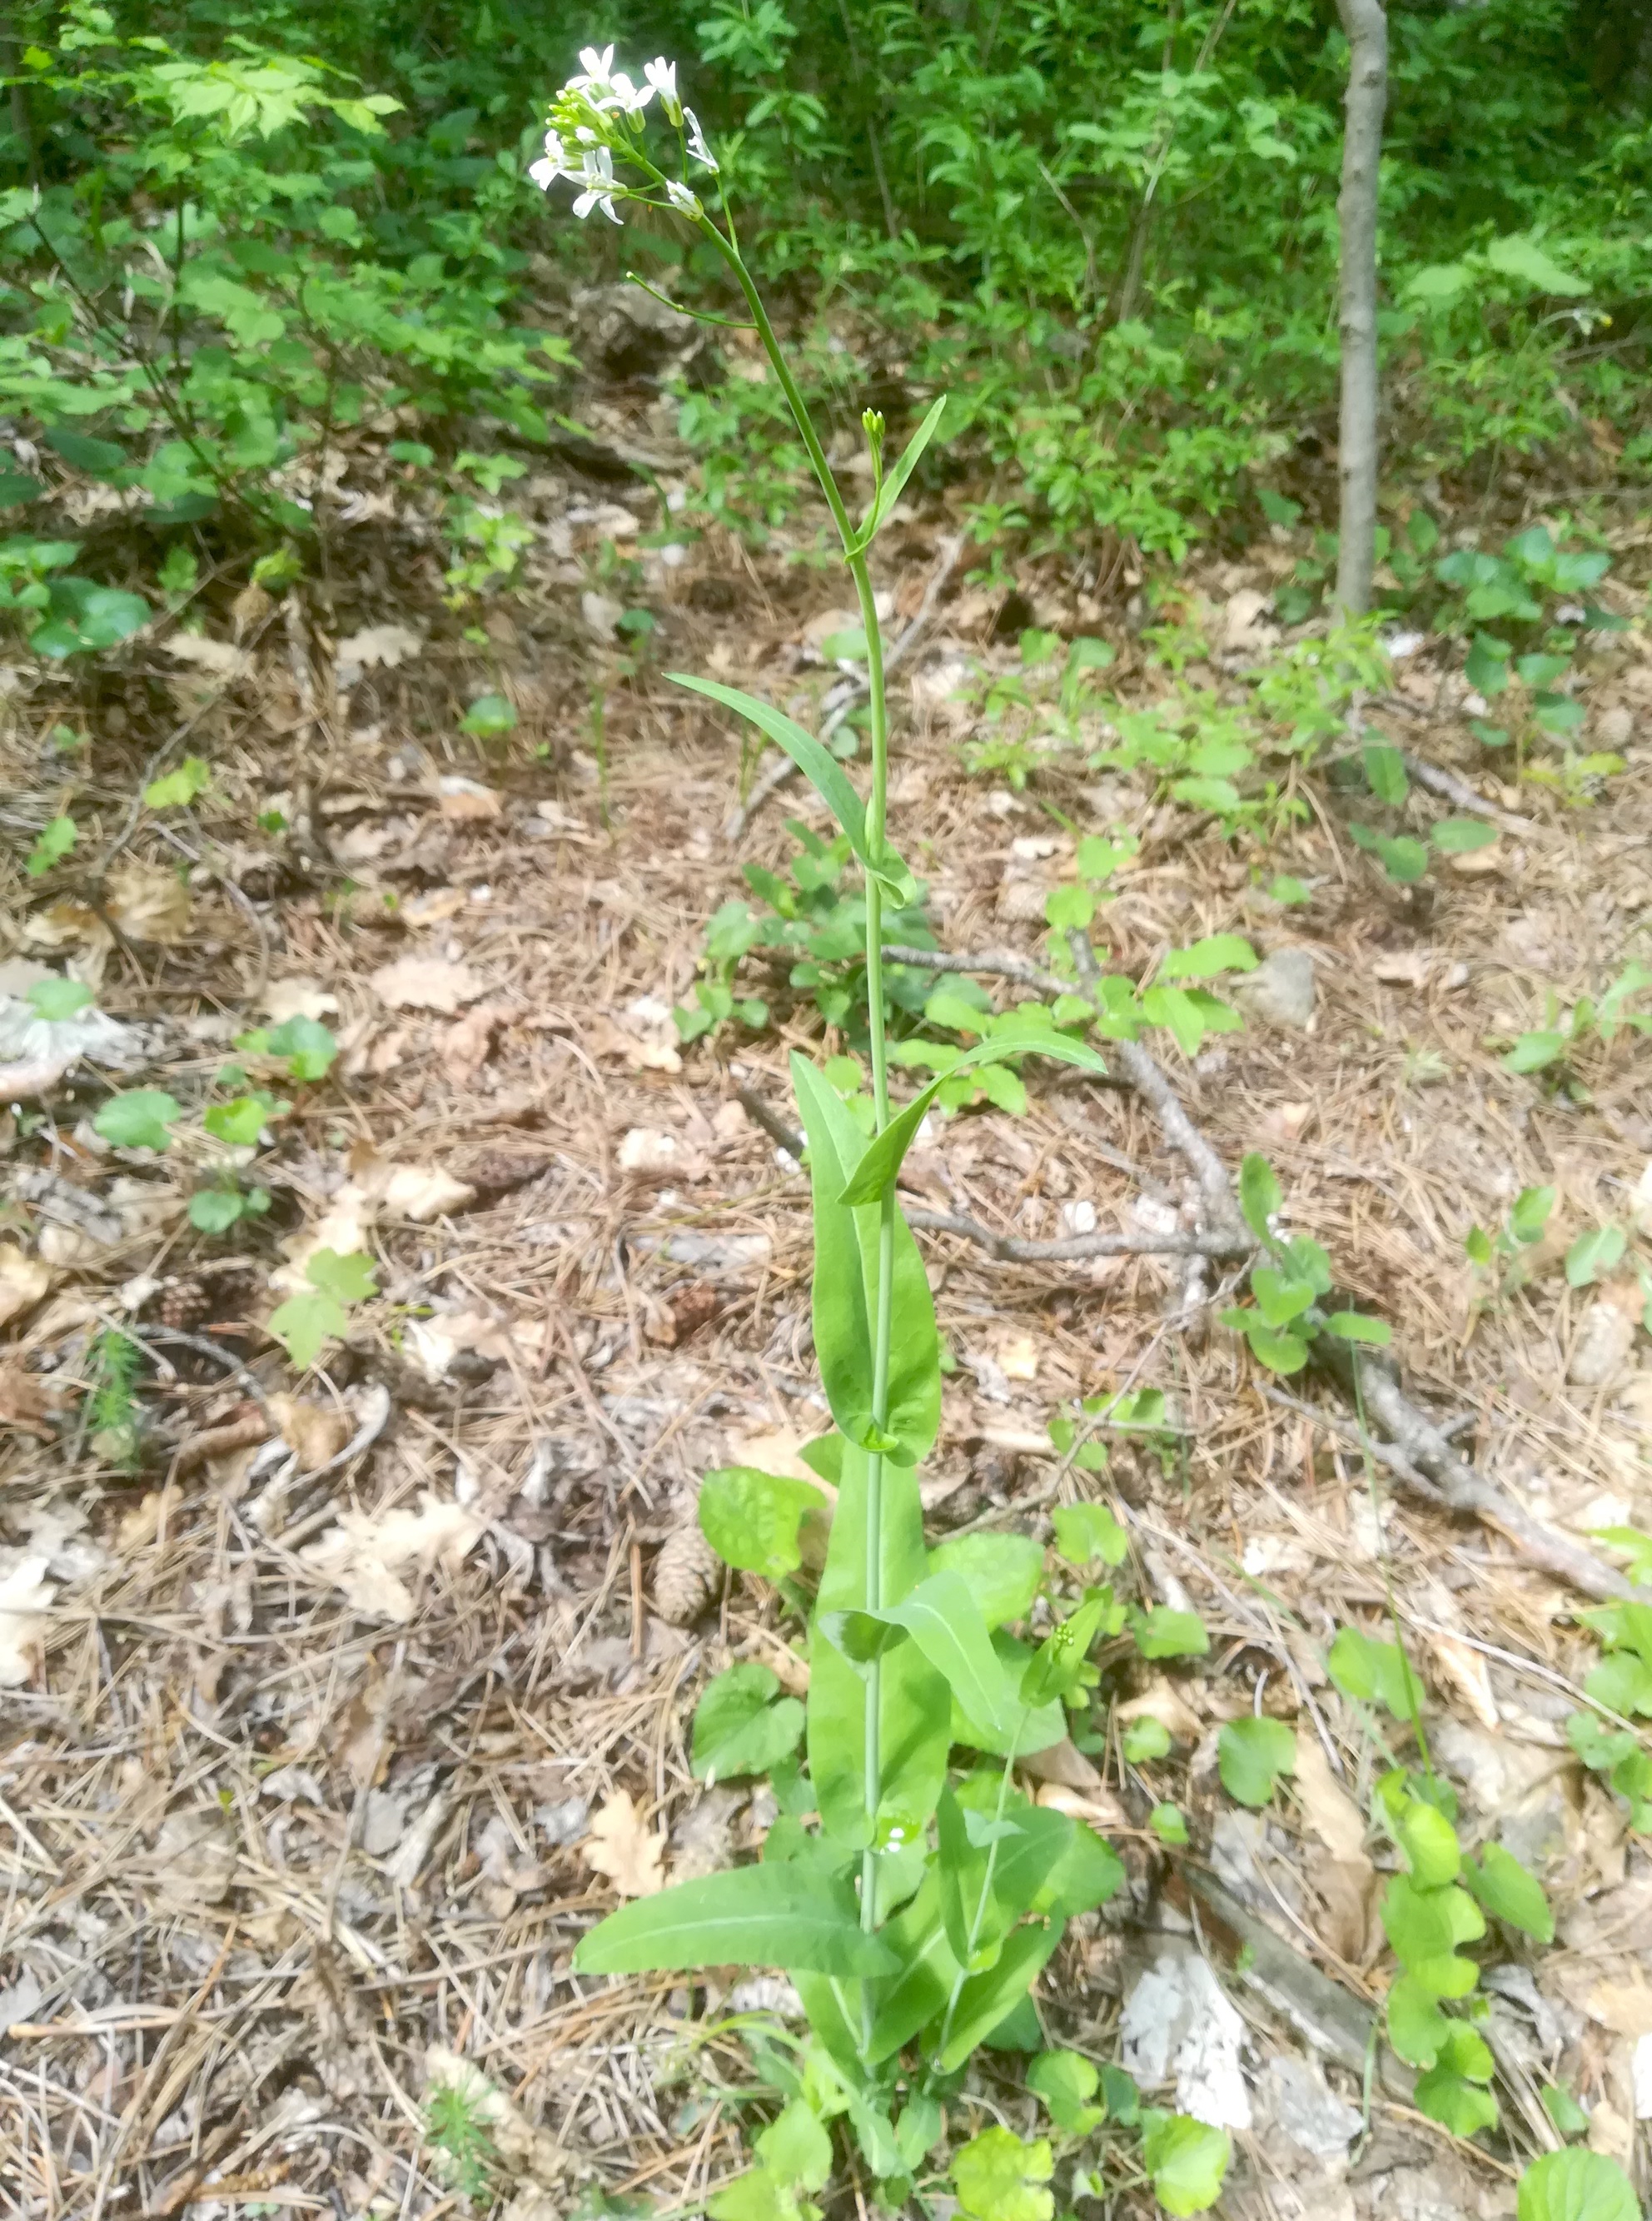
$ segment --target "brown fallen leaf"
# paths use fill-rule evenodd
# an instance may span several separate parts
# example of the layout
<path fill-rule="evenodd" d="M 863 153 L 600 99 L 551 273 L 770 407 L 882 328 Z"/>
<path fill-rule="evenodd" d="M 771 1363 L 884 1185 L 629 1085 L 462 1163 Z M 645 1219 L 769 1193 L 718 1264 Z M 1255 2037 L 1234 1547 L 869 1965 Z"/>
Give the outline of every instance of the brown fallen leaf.
<path fill-rule="evenodd" d="M 458 775 L 445 775 L 438 780 L 439 809 L 442 817 L 457 822 L 498 818 L 504 805 L 499 793 L 479 782 Z"/>
<path fill-rule="evenodd" d="M 413 1617 L 416 1599 L 400 1569 L 441 1563 L 455 1567 L 480 1538 L 485 1523 L 458 1503 L 440 1501 L 426 1492 L 417 1511 L 400 1506 L 379 1514 L 341 1511 L 336 1528 L 302 1550 L 301 1558 L 312 1573 L 338 1589 L 360 1615 L 406 1625 Z"/>
<path fill-rule="evenodd" d="M 312 1472 L 329 1463 L 350 1439 L 354 1423 L 348 1412 L 336 1406 L 326 1406 L 286 1393 L 275 1393 L 268 1397 L 269 1408 L 288 1447 L 295 1453 L 300 1472 Z"/>
<path fill-rule="evenodd" d="M 409 953 L 371 973 L 369 985 L 388 1007 L 426 1009 L 453 1017 L 463 1005 L 477 1001 L 485 993 L 486 982 L 468 966 L 431 956 Z"/>
<path fill-rule="evenodd" d="M 621 1790 L 615 1792 L 591 1818 L 589 1835 L 581 1848 L 589 1866 L 611 1880 L 621 1897 L 639 1898 L 658 1893 L 665 1886 L 662 1856 L 666 1838 L 663 1831 L 649 1831 L 629 1792 Z"/>
<path fill-rule="evenodd" d="M 177 946 L 188 937 L 192 910 L 190 892 L 173 872 L 145 864 L 133 864 L 111 872 L 106 886 L 105 904 L 110 920 L 130 941 L 160 946 Z"/>
<path fill-rule="evenodd" d="M 423 643 L 421 635 L 403 624 L 388 623 L 368 627 L 338 641 L 335 660 L 339 666 L 354 665 L 360 668 L 382 666 L 392 669 L 421 652 Z"/>
<path fill-rule="evenodd" d="M 297 1017 L 318 1022 L 339 1013 L 338 997 L 324 989 L 317 979 L 305 976 L 295 976 L 272 981 L 262 996 L 260 1007 L 263 1014 L 278 1025 Z"/>
<path fill-rule="evenodd" d="M 386 1217 L 424 1224 L 462 1209 L 475 1200 L 476 1190 L 439 1167 L 397 1166 L 390 1170 L 380 1188 L 375 1182 L 373 1192 Z"/>
<path fill-rule="evenodd" d="M 14 1361 L 0 1366 L 0 1427 L 10 1426 L 49 1443 L 56 1440 L 56 1431 L 47 1420 L 58 1404 L 44 1377 L 26 1372 L 21 1363 Z M 62 1230 L 47 1228 L 41 1231 Z"/>
<path fill-rule="evenodd" d="M 1345 1962 L 1359 1965 L 1364 1958 L 1376 1885 L 1375 1869 L 1366 1850 L 1366 1822 L 1353 1798 L 1336 1779 L 1317 1736 L 1298 1728 L 1294 1784 L 1307 1828 L 1331 1855 L 1308 1862 L 1308 1875 L 1320 1898 L 1325 1914 L 1322 1939 Z"/>
<path fill-rule="evenodd" d="M 492 1003 L 479 1004 L 448 1028 L 441 1039 L 441 1050 L 443 1063 L 450 1078 L 458 1085 L 467 1085 L 474 1079 L 491 1054 L 493 1034 L 510 1014 L 504 1006 Z"/>
<path fill-rule="evenodd" d="M 47 1292 L 51 1277 L 49 1267 L 39 1259 L 30 1257 L 14 1243 L 0 1243 L 0 1328 L 39 1303 Z"/>

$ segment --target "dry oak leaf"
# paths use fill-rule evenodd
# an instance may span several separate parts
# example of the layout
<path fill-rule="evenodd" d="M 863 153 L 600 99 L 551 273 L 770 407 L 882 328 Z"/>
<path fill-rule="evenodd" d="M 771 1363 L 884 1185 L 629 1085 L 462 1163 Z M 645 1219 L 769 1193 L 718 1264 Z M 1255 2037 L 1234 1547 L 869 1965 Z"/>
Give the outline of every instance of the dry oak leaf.
<path fill-rule="evenodd" d="M 511 1014 L 505 1006 L 491 1002 L 479 1004 L 449 1027 L 441 1039 L 441 1052 L 447 1074 L 459 1085 L 469 1085 L 488 1060 L 495 1031 Z"/>
<path fill-rule="evenodd" d="M 581 1847 L 589 1866 L 611 1880 L 619 1896 L 638 1898 L 658 1893 L 665 1886 L 662 1855 L 666 1838 L 663 1831 L 649 1831 L 629 1792 L 616 1791 L 591 1817 L 588 1836 Z"/>
<path fill-rule="evenodd" d="M 485 991 L 485 983 L 479 974 L 463 964 L 410 953 L 372 972 L 368 984 L 388 1007 L 426 1009 L 453 1017 L 462 1005 L 476 1001 Z"/>
<path fill-rule="evenodd" d="M 397 1166 L 389 1172 L 378 1197 L 386 1216 L 417 1223 L 425 1223 L 461 1210 L 475 1200 L 476 1190 L 442 1168 Z"/>
<path fill-rule="evenodd" d="M 350 1414 L 341 1408 L 324 1406 L 284 1392 L 268 1397 L 269 1409 L 287 1445 L 294 1452 L 300 1472 L 313 1472 L 329 1463 L 351 1437 L 354 1424 Z"/>
<path fill-rule="evenodd" d="M 391 623 L 366 628 L 339 641 L 335 654 L 338 665 L 353 664 L 361 668 L 381 666 L 393 668 L 421 651 L 424 643 L 421 635 L 404 625 Z"/>
<path fill-rule="evenodd" d="M 177 946 L 188 936 L 192 909 L 189 890 L 173 873 L 153 866 L 134 864 L 112 872 L 107 883 L 105 905 L 111 922 L 131 941 L 160 946 Z"/>
<path fill-rule="evenodd" d="M 455 1567 L 481 1537 L 485 1523 L 457 1503 L 440 1501 L 426 1492 L 417 1511 L 401 1506 L 379 1514 L 341 1511 L 335 1529 L 301 1552 L 302 1560 L 315 1574 L 339 1590 L 360 1616 L 409 1624 L 415 1611 L 415 1595 L 400 1573 L 406 1567 L 429 1567 L 437 1562 Z"/>
<path fill-rule="evenodd" d="M 39 1303 L 47 1292 L 51 1276 L 49 1267 L 39 1259 L 30 1257 L 14 1243 L 0 1243 L 0 1328 Z"/>
<path fill-rule="evenodd" d="M 437 783 L 438 805 L 441 816 L 453 821 L 496 819 L 502 814 L 503 804 L 498 792 L 475 780 L 456 774 L 441 775 Z"/>
<path fill-rule="evenodd" d="M 245 675 L 252 666 L 252 659 L 248 652 L 230 643 L 216 641 L 203 635 L 176 632 L 161 644 L 166 652 L 179 661 L 192 664 L 224 684 Z"/>
<path fill-rule="evenodd" d="M 42 1667 L 47 1611 L 55 1591 L 44 1578 L 50 1554 L 0 1550 L 0 1687 L 16 1688 L 28 1686 L 37 1679 Z"/>
<path fill-rule="evenodd" d="M 297 1017 L 317 1022 L 339 1013 L 338 997 L 324 989 L 317 979 L 304 976 L 295 976 L 271 981 L 260 999 L 260 1010 L 272 1023 L 278 1025 Z"/>

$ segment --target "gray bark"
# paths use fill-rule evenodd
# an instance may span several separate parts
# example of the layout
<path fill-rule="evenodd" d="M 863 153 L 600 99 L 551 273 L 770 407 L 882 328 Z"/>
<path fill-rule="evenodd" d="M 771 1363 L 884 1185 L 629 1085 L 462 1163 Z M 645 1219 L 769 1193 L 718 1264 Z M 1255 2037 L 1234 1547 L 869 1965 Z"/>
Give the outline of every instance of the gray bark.
<path fill-rule="evenodd" d="M 1339 14 L 1350 48 L 1341 193 L 1339 197 L 1341 381 L 1339 442 L 1340 496 L 1339 550 L 1335 604 L 1342 616 L 1358 616 L 1369 606 L 1374 564 L 1378 476 L 1377 239 L 1380 165 L 1387 76 L 1387 21 L 1383 0 L 1337 0 Z"/>

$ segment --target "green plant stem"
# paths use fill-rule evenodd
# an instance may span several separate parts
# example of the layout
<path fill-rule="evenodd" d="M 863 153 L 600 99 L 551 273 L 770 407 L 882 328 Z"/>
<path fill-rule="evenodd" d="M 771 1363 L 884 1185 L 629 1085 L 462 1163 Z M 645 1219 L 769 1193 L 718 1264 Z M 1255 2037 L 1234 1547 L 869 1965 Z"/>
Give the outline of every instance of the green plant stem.
<path fill-rule="evenodd" d="M 754 285 L 732 240 L 704 217 L 698 228 L 722 256 L 741 289 L 832 516 L 854 585 L 867 644 L 871 748 L 871 785 L 867 819 L 868 846 L 874 858 L 882 852 L 887 810 L 888 731 L 883 651 L 874 593 L 865 553 L 854 553 L 858 535 L 807 407 Z M 890 1122 L 884 990 L 881 886 L 867 874 L 866 935 L 870 1054 L 876 1132 L 881 1133 Z M 861 1855 L 861 1926 L 869 1931 L 876 1925 L 876 1840 L 881 1792 L 881 1665 L 875 1658 L 867 1667 L 864 1738 L 865 1806 L 871 1840 Z M 876 1293 L 872 1323 L 873 1373 L 873 1421 L 880 1431 L 887 1426 L 892 1336 L 895 1198 L 892 1187 L 881 1199 Z M 867 1452 L 867 1607 L 874 1611 L 882 1608 L 883 1455 Z"/>

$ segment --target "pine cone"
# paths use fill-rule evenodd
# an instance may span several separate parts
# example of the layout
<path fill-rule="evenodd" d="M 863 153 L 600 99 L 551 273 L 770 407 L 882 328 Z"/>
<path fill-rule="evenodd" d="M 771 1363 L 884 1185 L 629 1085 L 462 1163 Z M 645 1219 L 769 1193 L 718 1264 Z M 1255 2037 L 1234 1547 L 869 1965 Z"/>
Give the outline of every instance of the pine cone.
<path fill-rule="evenodd" d="M 654 1610 L 661 1619 L 676 1627 L 688 1626 L 706 1608 L 720 1584 L 723 1567 L 691 1514 L 667 1539 L 654 1561 L 653 1583 Z"/>
<path fill-rule="evenodd" d="M 214 1307 L 206 1283 L 197 1278 L 178 1278 L 169 1282 L 160 1293 L 157 1314 L 160 1325 L 175 1331 L 190 1332 L 209 1319 Z"/>

